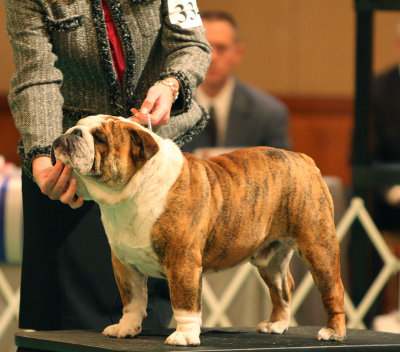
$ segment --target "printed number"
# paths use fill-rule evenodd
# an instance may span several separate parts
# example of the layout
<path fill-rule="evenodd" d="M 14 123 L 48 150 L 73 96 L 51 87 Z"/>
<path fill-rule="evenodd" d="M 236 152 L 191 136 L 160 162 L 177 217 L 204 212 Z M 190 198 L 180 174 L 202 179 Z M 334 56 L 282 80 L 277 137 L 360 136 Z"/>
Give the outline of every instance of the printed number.
<path fill-rule="evenodd" d="M 180 24 L 181 24 L 188 21 L 192 21 L 196 19 L 199 13 L 198 9 L 194 6 L 193 2 L 189 1 L 187 4 L 187 8 L 185 10 L 185 7 L 181 4 L 176 6 L 175 9 L 176 12 L 179 13 L 179 17 L 177 19 Z"/>

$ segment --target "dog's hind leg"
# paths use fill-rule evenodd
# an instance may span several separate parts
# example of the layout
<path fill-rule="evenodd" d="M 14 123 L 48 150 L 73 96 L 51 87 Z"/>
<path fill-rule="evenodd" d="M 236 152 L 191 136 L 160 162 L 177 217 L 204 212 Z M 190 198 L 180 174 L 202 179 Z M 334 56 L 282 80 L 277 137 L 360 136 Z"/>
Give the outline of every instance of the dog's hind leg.
<path fill-rule="evenodd" d="M 123 305 L 123 315 L 118 324 L 110 325 L 103 331 L 103 335 L 113 337 L 123 338 L 128 337 L 132 337 L 140 333 L 142 328 L 142 319 L 147 316 L 146 310 L 147 306 L 147 277 L 136 270 L 126 266 L 112 253 L 112 263 L 117 284 L 120 292 Z"/>
<path fill-rule="evenodd" d="M 322 340 L 345 340 L 346 334 L 344 300 L 344 290 L 341 278 L 339 244 L 335 232 L 333 224 L 331 227 L 323 226 L 319 228 L 320 233 L 314 229 L 313 235 L 310 230 L 309 236 L 304 234 L 300 237 L 307 240 L 298 241 L 297 245 L 299 250 L 313 277 L 314 281 L 320 292 L 325 310 L 327 314 L 327 326 L 319 331 L 317 339 Z"/>
<path fill-rule="evenodd" d="M 288 329 L 290 321 L 290 305 L 292 294 L 294 287 L 294 281 L 290 272 L 289 265 L 294 250 L 280 242 L 277 241 L 272 243 L 265 249 L 252 258 L 252 264 L 256 266 L 262 278 L 269 288 L 271 299 L 273 306 L 270 318 L 258 324 L 256 330 L 265 333 L 273 333 L 282 334 Z"/>

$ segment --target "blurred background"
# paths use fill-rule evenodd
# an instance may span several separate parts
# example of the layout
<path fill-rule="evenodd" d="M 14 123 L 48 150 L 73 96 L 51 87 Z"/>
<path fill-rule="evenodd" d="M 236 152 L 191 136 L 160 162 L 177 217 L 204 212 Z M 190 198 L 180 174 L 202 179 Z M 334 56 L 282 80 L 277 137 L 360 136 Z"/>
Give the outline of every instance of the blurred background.
<path fill-rule="evenodd" d="M 197 0 L 200 11 L 212 9 L 227 10 L 234 16 L 240 28 L 245 49 L 243 60 L 236 70 L 237 77 L 277 97 L 285 103 L 290 111 L 290 134 L 293 150 L 305 153 L 314 159 L 324 176 L 333 177 L 339 181 L 340 204 L 338 208 L 342 213 L 346 207 L 351 184 L 351 166 L 350 161 L 354 120 L 355 54 L 355 19 L 354 2 L 350 0 L 295 0 L 266 1 L 252 0 L 243 1 L 235 0 Z M 5 33 L 4 2 L 0 1 L 0 153 L 7 162 L 20 167 L 21 161 L 16 152 L 19 136 L 14 126 L 7 102 L 9 83 L 13 71 L 12 52 Z M 400 12 L 378 11 L 374 14 L 373 53 L 373 73 L 377 74 L 396 64 L 398 60 L 395 44 L 397 27 L 400 20 Z M 18 263 L 12 265 L 5 263 L 0 267 L 13 290 L 17 290 L 19 277 Z M 1 339 L 0 351 L 13 351 L 12 342 L 17 325 L 15 318 Z M 297 318 L 298 322 L 306 324 L 319 324 L 318 320 L 307 321 L 307 315 L 311 315 L 309 310 Z M 7 299 L 0 296 L 0 315 L 7 305 Z M 243 326 L 243 322 L 233 320 L 236 324 Z M 322 323 L 325 318 L 318 313 Z M 243 305 L 238 309 L 245 309 Z"/>

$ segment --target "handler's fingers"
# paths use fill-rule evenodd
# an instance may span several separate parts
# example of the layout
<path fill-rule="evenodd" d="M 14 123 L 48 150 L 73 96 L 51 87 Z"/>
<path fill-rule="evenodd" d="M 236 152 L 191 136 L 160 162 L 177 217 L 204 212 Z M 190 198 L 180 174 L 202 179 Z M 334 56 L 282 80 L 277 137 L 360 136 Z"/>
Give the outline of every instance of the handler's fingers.
<path fill-rule="evenodd" d="M 133 108 L 133 109 L 130 110 L 134 113 L 134 116 L 130 118 L 131 121 L 136 122 L 149 127 L 149 118 L 150 120 L 151 125 L 153 125 L 155 120 L 154 119 L 152 114 L 144 114 Z"/>
<path fill-rule="evenodd" d="M 71 180 L 66 190 L 60 197 L 60 201 L 65 204 L 67 204 L 73 209 L 79 208 L 79 207 L 83 205 L 83 197 L 81 196 L 77 197 L 75 196 L 77 189 L 77 183 L 76 179 L 71 179 Z"/>
<path fill-rule="evenodd" d="M 84 201 L 83 197 L 81 196 L 77 197 L 76 197 L 70 202 L 68 204 L 72 209 L 76 209 L 81 207 L 83 205 Z"/>
<path fill-rule="evenodd" d="M 57 181 L 54 185 L 49 195 L 50 199 L 60 199 L 65 190 L 68 185 L 68 181 L 70 177 L 72 169 L 72 167 L 68 164 L 66 164 L 59 177 Z"/>
<path fill-rule="evenodd" d="M 157 96 L 153 94 L 149 91 L 149 92 L 141 107 L 140 112 L 145 115 L 146 115 L 151 112 L 157 99 Z"/>
<path fill-rule="evenodd" d="M 35 178 L 43 194 L 50 196 L 50 195 L 62 172 L 64 168 L 64 164 L 61 161 L 57 160 L 56 164 L 43 176 L 42 177 L 43 172 L 36 178 Z"/>
<path fill-rule="evenodd" d="M 159 126 L 164 124 L 167 123 L 170 117 L 170 111 L 167 106 L 160 104 L 158 105 L 156 105 L 156 107 L 152 114 L 152 121 L 154 126 Z"/>
<path fill-rule="evenodd" d="M 131 111 L 134 117 L 139 111 L 135 108 L 131 108 Z"/>
<path fill-rule="evenodd" d="M 84 202 L 84 198 L 82 196 L 78 196 L 77 198 L 75 197 L 72 201 L 68 203 L 69 205 L 72 209 L 76 209 L 82 206 Z"/>

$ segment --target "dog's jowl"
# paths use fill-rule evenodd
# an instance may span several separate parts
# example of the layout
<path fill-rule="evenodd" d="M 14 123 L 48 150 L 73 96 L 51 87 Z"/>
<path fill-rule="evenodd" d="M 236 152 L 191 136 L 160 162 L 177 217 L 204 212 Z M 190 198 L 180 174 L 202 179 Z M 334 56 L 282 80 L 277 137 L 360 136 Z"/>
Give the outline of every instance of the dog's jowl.
<path fill-rule="evenodd" d="M 113 267 L 124 305 L 123 316 L 119 323 L 106 328 L 102 334 L 121 338 L 137 335 L 141 330 L 142 319 L 146 316 L 147 294 L 147 276 L 167 278 L 169 284 L 171 301 L 177 323 L 176 331 L 167 338 L 166 343 L 173 345 L 198 345 L 200 341 L 201 311 L 201 278 L 203 272 L 223 269 L 248 260 L 256 267 L 270 291 L 273 308 L 270 318 L 257 325 L 257 330 L 263 333 L 284 333 L 289 327 L 291 298 L 295 283 L 288 267 L 294 250 L 298 252 L 307 265 L 320 292 L 327 315 L 327 326 L 319 331 L 317 338 L 324 340 L 343 340 L 346 335 L 344 304 L 344 292 L 340 274 L 339 247 L 334 225 L 332 199 L 318 169 L 310 158 L 302 154 L 266 147 L 248 148 L 204 160 L 182 152 L 172 141 L 160 137 L 142 126 L 121 118 L 104 115 L 86 117 L 53 143 L 54 157 L 72 166 L 79 185 L 78 190 L 85 198 L 95 200 L 101 208 L 102 219 L 112 251 Z"/>

